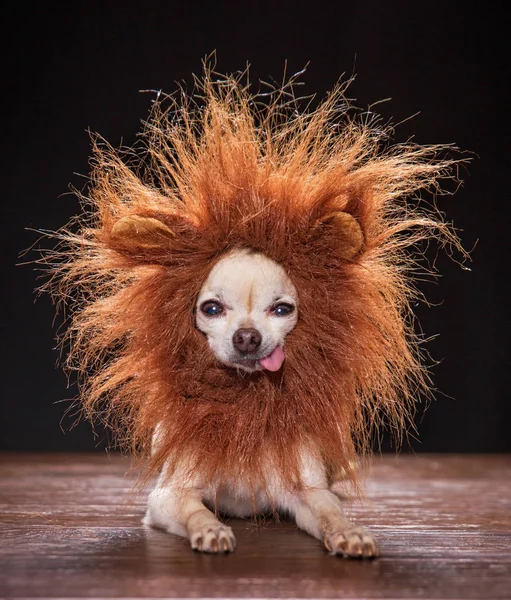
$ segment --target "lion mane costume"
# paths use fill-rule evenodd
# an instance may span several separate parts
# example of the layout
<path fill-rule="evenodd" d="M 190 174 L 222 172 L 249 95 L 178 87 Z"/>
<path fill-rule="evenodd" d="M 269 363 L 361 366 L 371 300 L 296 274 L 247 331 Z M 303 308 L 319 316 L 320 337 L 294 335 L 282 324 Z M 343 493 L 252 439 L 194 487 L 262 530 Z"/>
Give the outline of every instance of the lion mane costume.
<path fill-rule="evenodd" d="M 432 236 L 456 243 L 456 237 L 436 212 L 408 199 L 420 190 L 438 190 L 438 179 L 450 176 L 455 161 L 442 158 L 446 147 L 389 143 L 389 129 L 371 114 L 353 114 L 340 83 L 315 110 L 301 109 L 292 94 L 293 80 L 265 95 L 252 94 L 239 76 L 217 77 L 207 68 L 195 95 L 157 96 L 137 149 L 115 149 L 96 137 L 88 197 L 82 196 L 83 214 L 56 235 L 61 240 L 50 260 L 58 263 L 49 286 L 70 311 L 68 367 L 78 371 L 85 416 L 103 421 L 119 442 L 147 457 L 146 476 L 186 457 L 190 469 L 220 481 L 239 476 L 256 486 L 265 480 L 260 455 L 269 456 L 290 486 L 300 486 L 298 447 L 305 439 L 315 442 L 334 480 L 342 473 L 357 484 L 351 461 L 369 447 L 373 432 L 383 423 L 402 433 L 419 391 L 427 389 L 428 376 L 422 362 L 409 303 L 418 296 L 411 283 L 418 264 L 408 248 Z M 219 364 L 193 320 L 197 294 L 216 260 L 236 248 L 252 248 L 282 265 L 299 292 L 299 322 L 286 341 L 286 361 L 280 371 L 243 374 Z M 151 439 L 158 425 L 158 444 L 150 451 Z"/>

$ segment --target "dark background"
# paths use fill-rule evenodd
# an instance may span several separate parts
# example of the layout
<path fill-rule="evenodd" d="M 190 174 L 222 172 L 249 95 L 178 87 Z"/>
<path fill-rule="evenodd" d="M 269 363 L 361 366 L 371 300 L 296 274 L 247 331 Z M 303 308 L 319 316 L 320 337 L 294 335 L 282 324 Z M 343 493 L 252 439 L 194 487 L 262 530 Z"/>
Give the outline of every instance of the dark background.
<path fill-rule="evenodd" d="M 396 141 L 404 141 L 413 134 L 419 143 L 454 143 L 473 154 L 472 162 L 462 174 L 465 183 L 455 196 L 440 198 L 439 206 L 460 230 L 465 247 L 473 250 L 470 273 L 443 255 L 437 262 L 443 277 L 420 287 L 436 306 L 416 308 L 425 335 L 440 334 L 426 346 L 438 363 L 432 371 L 438 399 L 418 418 L 420 441 L 411 442 L 416 451 L 511 451 L 510 419 L 511 415 L 507 381 L 509 372 L 508 230 L 509 111 L 507 46 L 509 23 L 489 2 L 472 9 L 469 3 L 358 2 L 228 3 L 196 2 L 125 2 L 19 3 L 4 10 L 2 120 L 2 290 L 1 329 L 2 333 L 0 439 L 1 449 L 46 450 L 84 450 L 102 446 L 103 435 L 94 436 L 86 423 L 64 434 L 58 424 L 76 389 L 66 387 L 66 378 L 55 366 L 53 308 L 47 296 L 34 303 L 36 276 L 31 266 L 15 266 L 19 252 L 39 237 L 25 228 L 57 229 L 79 210 L 75 197 L 66 193 L 69 184 L 84 187 L 90 149 L 87 129 L 99 132 L 112 143 L 133 143 L 153 96 L 137 92 L 147 88 L 174 92 L 177 80 L 191 83 L 192 73 L 200 74 L 202 57 L 216 49 L 219 72 L 242 70 L 249 61 L 253 80 L 281 77 L 285 59 L 291 74 L 309 62 L 302 94 L 318 93 L 321 98 L 342 74 L 358 73 L 349 93 L 361 108 L 386 97 L 392 100 L 378 106 L 379 113 L 398 122 L 420 112 L 396 130 Z M 62 426 L 68 429 L 74 419 L 65 418 Z"/>

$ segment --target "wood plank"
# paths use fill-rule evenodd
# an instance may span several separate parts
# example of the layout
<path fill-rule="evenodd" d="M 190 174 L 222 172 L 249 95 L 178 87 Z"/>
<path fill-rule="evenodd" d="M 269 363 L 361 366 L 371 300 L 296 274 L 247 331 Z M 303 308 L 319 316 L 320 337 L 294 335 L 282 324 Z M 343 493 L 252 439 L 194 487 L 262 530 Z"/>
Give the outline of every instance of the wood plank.
<path fill-rule="evenodd" d="M 259 527 L 249 521 L 232 521 L 239 544 L 234 555 L 206 556 L 191 551 L 186 540 L 140 526 L 146 492 L 131 494 L 134 473 L 129 474 L 129 461 L 116 455 L 50 455 L 0 454 L 0 597 L 10 598 L 122 598 L 201 597 L 390 598 L 511 598 L 511 456 L 406 455 L 376 459 L 367 483 L 367 504 L 351 503 L 347 510 L 354 521 L 375 531 L 382 549 L 382 558 L 374 561 L 347 560 L 330 556 L 320 542 L 297 530 L 291 522 L 268 522 Z"/>

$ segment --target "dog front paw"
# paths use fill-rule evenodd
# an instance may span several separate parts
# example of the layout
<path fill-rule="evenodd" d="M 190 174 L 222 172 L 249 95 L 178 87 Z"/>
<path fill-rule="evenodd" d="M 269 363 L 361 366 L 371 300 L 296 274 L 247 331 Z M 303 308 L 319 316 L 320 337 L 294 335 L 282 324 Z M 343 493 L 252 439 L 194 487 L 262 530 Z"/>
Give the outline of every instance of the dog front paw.
<path fill-rule="evenodd" d="M 324 539 L 324 545 L 331 554 L 354 558 L 375 558 L 379 556 L 379 548 L 372 534 L 361 528 L 352 528 L 344 530 L 336 530 L 325 534 Z"/>
<path fill-rule="evenodd" d="M 234 551 L 236 544 L 236 540 L 231 528 L 220 523 L 217 524 L 204 526 L 190 534 L 191 547 L 195 550 L 202 552 L 217 553 L 225 553 Z"/>

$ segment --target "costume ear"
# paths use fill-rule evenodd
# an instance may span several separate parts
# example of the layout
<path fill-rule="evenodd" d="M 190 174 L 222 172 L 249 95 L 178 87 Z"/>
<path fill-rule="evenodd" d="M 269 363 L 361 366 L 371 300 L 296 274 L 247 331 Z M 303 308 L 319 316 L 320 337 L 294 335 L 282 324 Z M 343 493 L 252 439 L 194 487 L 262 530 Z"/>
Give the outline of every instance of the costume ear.
<path fill-rule="evenodd" d="M 176 235 L 172 229 L 161 221 L 152 217 L 146 217 L 135 215 L 128 215 L 120 219 L 114 224 L 110 233 L 110 240 L 119 245 L 125 248 L 134 249 L 155 249 L 162 246 L 168 245 L 169 240 L 175 239 Z"/>
<path fill-rule="evenodd" d="M 363 246 L 364 242 L 364 235 L 361 227 L 357 219 L 352 215 L 343 211 L 335 211 L 319 219 L 317 228 L 322 230 L 323 234 L 329 233 L 336 241 L 336 246 L 335 250 L 338 257 L 345 260 L 353 259 L 359 253 Z"/>

